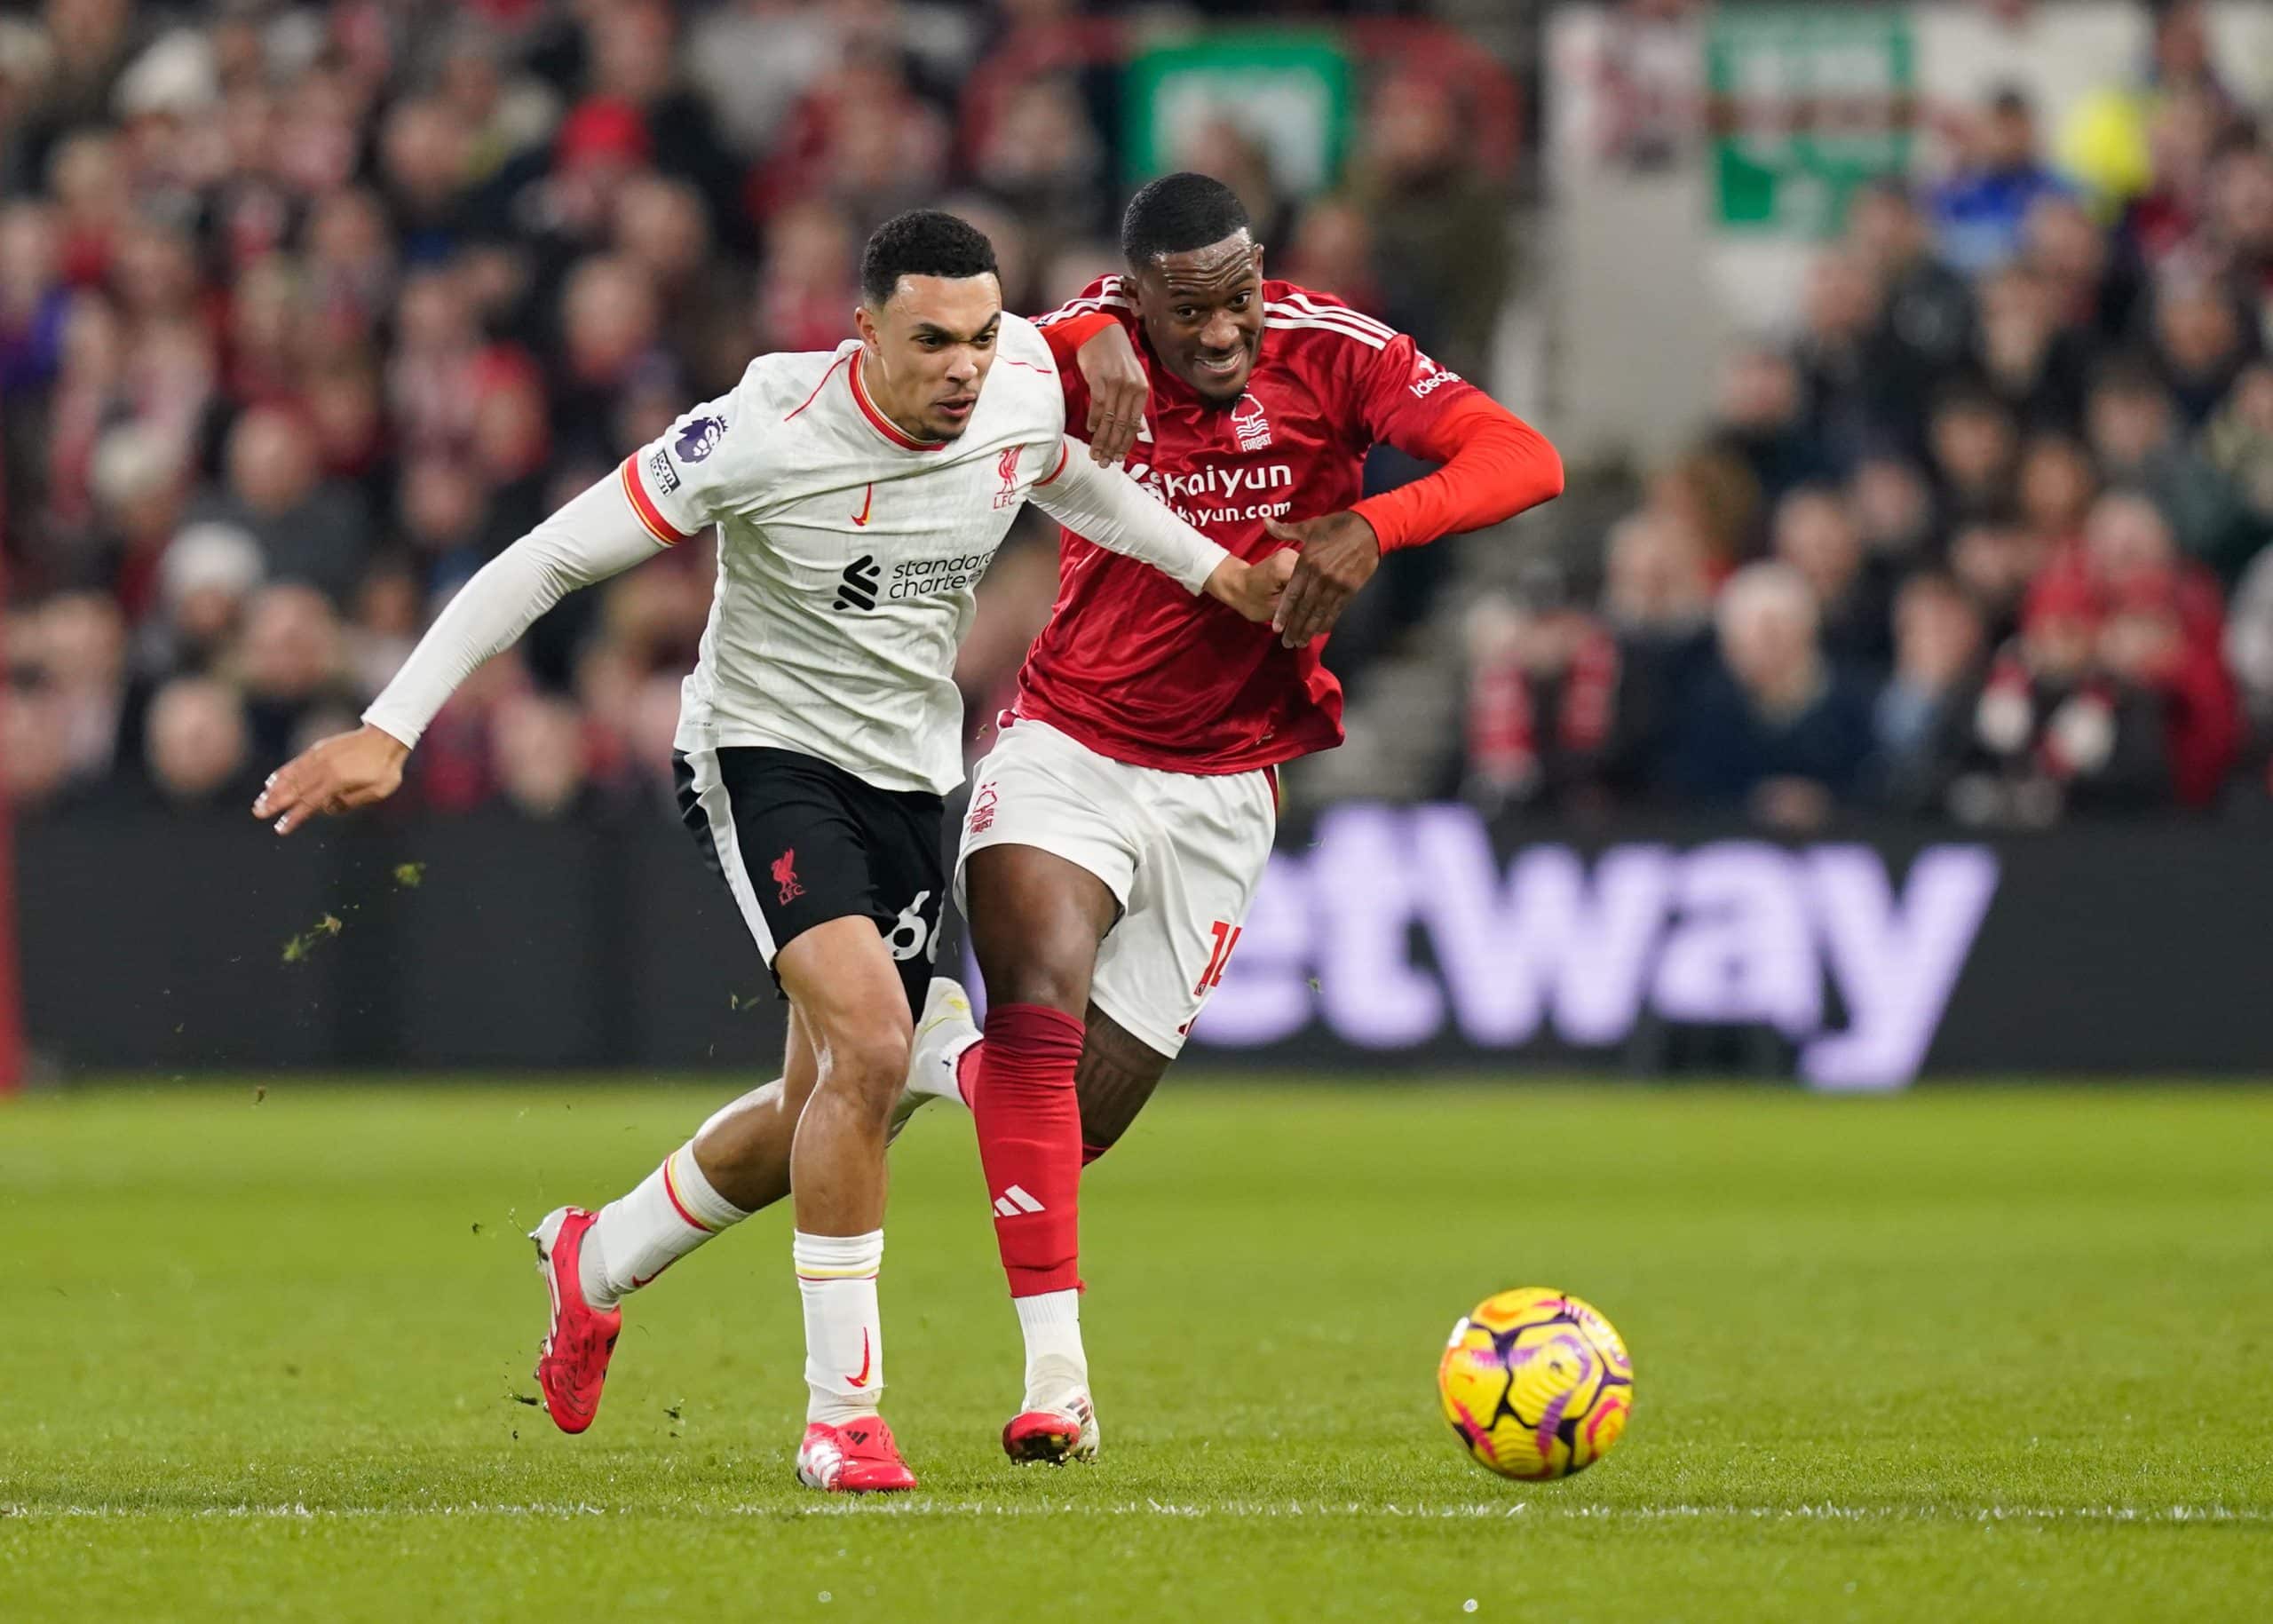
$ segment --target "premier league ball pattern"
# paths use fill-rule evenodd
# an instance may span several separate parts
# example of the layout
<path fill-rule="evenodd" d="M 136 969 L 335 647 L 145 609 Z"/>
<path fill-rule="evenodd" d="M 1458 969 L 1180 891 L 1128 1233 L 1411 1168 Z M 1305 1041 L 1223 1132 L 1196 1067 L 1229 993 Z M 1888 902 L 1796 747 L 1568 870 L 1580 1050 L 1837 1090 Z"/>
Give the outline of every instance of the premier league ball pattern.
<path fill-rule="evenodd" d="M 1533 1287 L 1500 1292 L 1456 1323 L 1440 1363 L 1437 1383 L 1445 1416 L 1462 1445 L 1480 1464 L 1508 1477 L 1529 1480 L 1558 1478 L 1583 1470 L 1605 1454 L 1623 1432 L 1634 1396 L 1632 1362 L 1616 1329 L 1591 1305 L 1556 1290 Z"/>

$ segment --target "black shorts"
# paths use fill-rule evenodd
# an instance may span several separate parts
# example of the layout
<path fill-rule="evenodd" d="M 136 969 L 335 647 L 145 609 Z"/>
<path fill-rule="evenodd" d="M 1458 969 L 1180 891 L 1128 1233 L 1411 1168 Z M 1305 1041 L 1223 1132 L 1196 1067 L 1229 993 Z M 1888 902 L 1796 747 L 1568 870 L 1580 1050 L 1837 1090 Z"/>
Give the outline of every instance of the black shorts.
<path fill-rule="evenodd" d="M 773 748 L 725 747 L 674 757 L 677 795 L 682 815 L 712 869 L 726 883 L 770 970 L 780 948 L 813 926 L 849 915 L 872 919 L 893 955 L 913 1015 L 921 1011 L 936 954 L 946 882 L 942 854 L 944 802 L 937 794 L 883 790 L 818 757 Z"/>

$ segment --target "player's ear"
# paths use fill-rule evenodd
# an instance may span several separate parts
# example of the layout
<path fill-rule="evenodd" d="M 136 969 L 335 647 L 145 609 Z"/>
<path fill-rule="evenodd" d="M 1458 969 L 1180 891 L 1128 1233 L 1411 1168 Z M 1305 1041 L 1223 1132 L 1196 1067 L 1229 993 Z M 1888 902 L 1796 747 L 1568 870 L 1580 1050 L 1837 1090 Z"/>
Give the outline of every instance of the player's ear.
<path fill-rule="evenodd" d="M 1263 274 L 1264 246 L 1258 242 L 1251 246 L 1251 267 L 1259 280 Z"/>
<path fill-rule="evenodd" d="M 854 321 L 856 329 L 865 346 L 872 352 L 881 351 L 881 336 L 877 321 L 864 303 L 855 306 Z"/>

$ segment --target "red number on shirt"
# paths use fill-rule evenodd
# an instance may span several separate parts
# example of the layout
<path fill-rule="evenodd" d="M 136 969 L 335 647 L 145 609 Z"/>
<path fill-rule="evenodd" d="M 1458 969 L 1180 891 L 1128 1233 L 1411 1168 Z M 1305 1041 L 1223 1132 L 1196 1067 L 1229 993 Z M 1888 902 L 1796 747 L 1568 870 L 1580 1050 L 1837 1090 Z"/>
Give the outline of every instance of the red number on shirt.
<path fill-rule="evenodd" d="M 1221 920 L 1213 923 L 1211 927 L 1214 941 L 1209 962 L 1194 989 L 1194 996 L 1203 996 L 1212 987 L 1219 986 L 1225 968 L 1243 929 Z"/>

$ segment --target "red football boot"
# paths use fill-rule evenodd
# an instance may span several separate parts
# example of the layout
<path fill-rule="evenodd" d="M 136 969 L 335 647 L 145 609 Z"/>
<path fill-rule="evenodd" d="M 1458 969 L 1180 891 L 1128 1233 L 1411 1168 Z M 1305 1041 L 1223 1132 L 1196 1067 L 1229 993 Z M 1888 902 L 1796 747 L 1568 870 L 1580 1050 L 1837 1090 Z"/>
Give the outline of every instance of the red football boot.
<path fill-rule="evenodd" d="M 590 1307 L 582 1290 L 579 1266 L 582 1243 L 597 1216 L 582 1208 L 562 1208 L 550 1214 L 530 1235 L 537 1247 L 538 1271 L 546 1282 L 551 1303 L 550 1327 L 541 1347 L 535 1374 L 546 1411 L 561 1431 L 575 1435 L 588 1429 L 596 1416 L 612 1352 L 622 1327 L 621 1309 L 599 1311 Z"/>
<path fill-rule="evenodd" d="M 796 1459 L 796 1477 L 807 1486 L 831 1492 L 858 1493 L 907 1491 L 917 1487 L 917 1480 L 902 1458 L 888 1425 L 880 1416 L 870 1416 L 837 1425 L 813 1422 L 807 1426 Z"/>
<path fill-rule="evenodd" d="M 1093 1462 L 1098 1452 L 1100 1438 L 1093 1404 L 1085 1393 L 1073 1395 L 1062 1408 L 1034 1409 L 1020 1414 L 1005 1425 L 1002 1438 L 1005 1452 L 1014 1462 L 1063 1464 L 1069 1461 Z"/>

